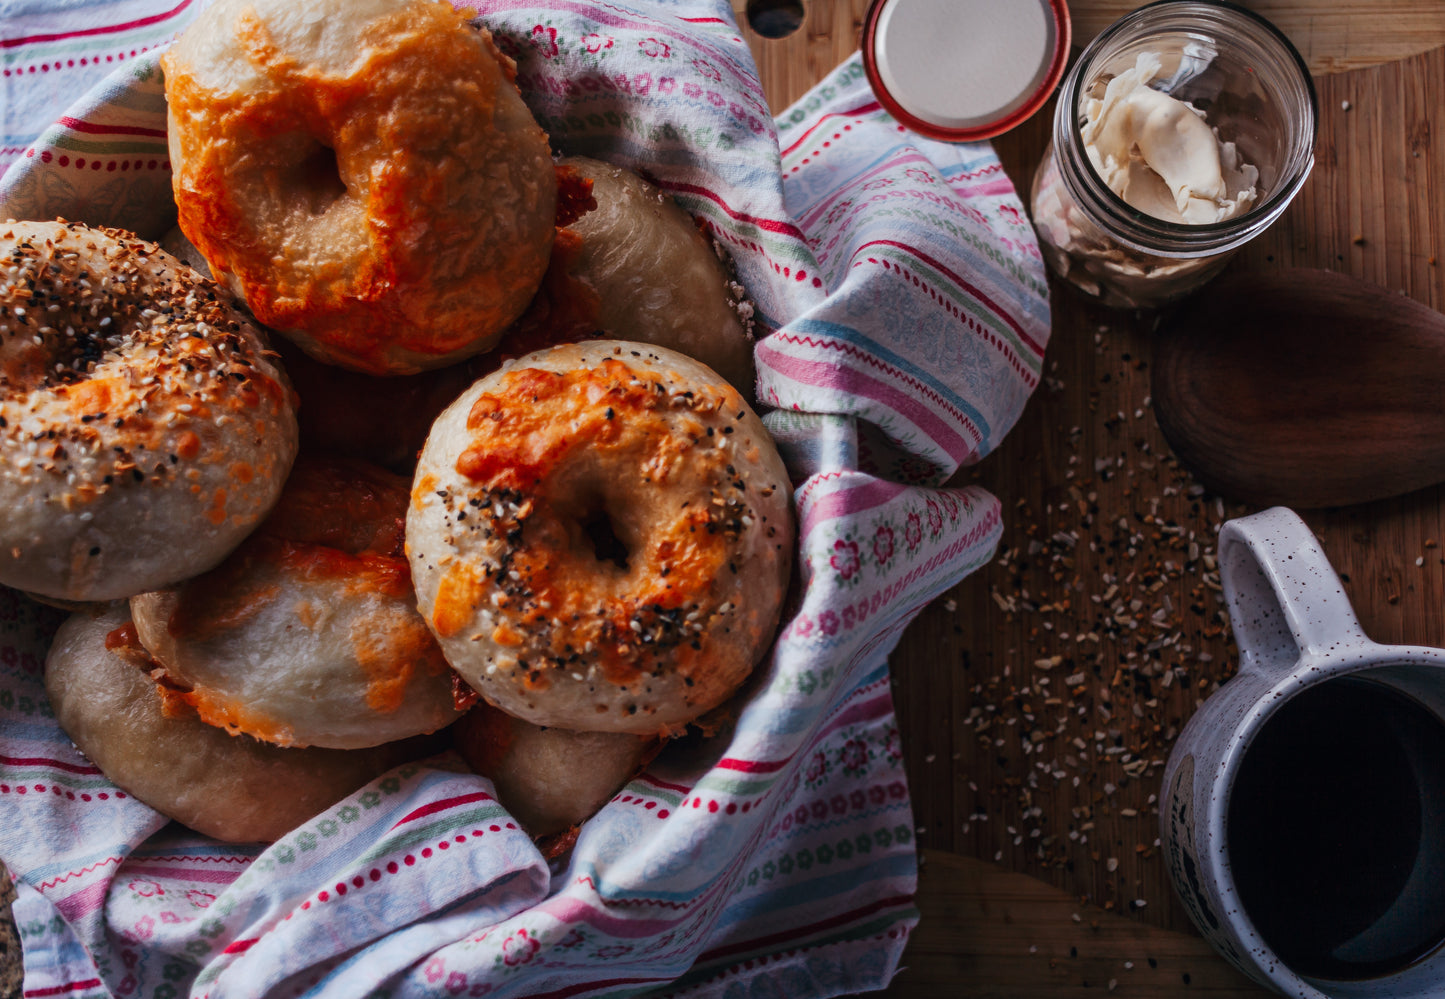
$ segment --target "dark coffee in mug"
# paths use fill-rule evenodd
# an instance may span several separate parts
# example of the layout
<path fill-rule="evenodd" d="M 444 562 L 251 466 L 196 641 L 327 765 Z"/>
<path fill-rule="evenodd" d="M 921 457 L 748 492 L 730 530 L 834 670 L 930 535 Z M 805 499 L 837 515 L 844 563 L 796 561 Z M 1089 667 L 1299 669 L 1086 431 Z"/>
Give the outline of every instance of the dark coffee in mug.
<path fill-rule="evenodd" d="M 1264 941 L 1295 973 L 1315 979 L 1360 980 L 1396 972 L 1433 952 L 1445 939 L 1445 721 L 1418 701 L 1388 685 L 1356 675 L 1326 681 L 1302 690 L 1273 713 L 1244 752 L 1232 790 L 1227 815 L 1227 858 L 1242 906 Z"/>

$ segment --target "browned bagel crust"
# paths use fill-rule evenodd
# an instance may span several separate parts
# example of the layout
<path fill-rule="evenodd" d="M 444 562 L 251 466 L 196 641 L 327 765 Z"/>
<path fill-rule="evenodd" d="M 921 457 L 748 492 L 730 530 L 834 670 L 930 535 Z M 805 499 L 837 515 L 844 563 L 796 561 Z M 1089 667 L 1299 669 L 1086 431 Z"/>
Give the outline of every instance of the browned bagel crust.
<path fill-rule="evenodd" d="M 703 364 L 669 349 L 618 341 L 591 341 L 539 351 L 510 363 L 474 385 L 438 418 L 419 462 L 407 522 L 407 546 L 420 607 L 454 669 L 494 705 L 533 724 L 587 731 L 650 733 L 675 730 L 724 700 L 741 684 L 771 642 L 790 572 L 794 532 L 787 475 L 767 430 L 733 387 Z"/>
<path fill-rule="evenodd" d="M 210 724 L 284 746 L 366 747 L 438 730 L 456 720 L 452 672 L 417 610 L 401 534 L 409 494 L 406 479 L 359 461 L 301 455 L 272 514 L 215 570 L 166 590 L 136 595 L 129 603 L 139 639 L 163 668 L 180 699 Z"/>
<path fill-rule="evenodd" d="M 169 138 L 180 226 L 208 261 L 262 322 L 285 333 L 320 360 L 375 374 L 406 373 L 438 367 L 487 349 L 525 308 L 546 270 L 553 233 L 557 185 L 546 136 L 531 116 L 488 33 L 474 28 L 448 4 L 421 0 L 354 0 L 343 7 L 327 0 L 221 0 L 201 15 L 162 58 L 169 110 Z"/>
<path fill-rule="evenodd" d="M 752 313 L 741 286 L 731 281 L 713 245 L 691 216 L 667 195 L 629 169 L 583 157 L 566 157 L 558 164 L 590 181 L 597 208 L 583 215 L 565 231 L 582 241 L 569 268 L 570 276 L 592 290 L 597 300 L 596 325 L 602 336 L 638 341 L 672 349 L 699 360 L 725 378 L 748 399 L 755 393 L 753 339 L 740 313 Z"/>
<path fill-rule="evenodd" d="M 61 601 L 107 601 L 171 583 L 212 568 L 260 522 L 278 496 L 297 450 L 293 392 L 258 332 L 217 286 L 154 245 L 129 233 L 56 221 L 0 223 L 0 510 L 0 582 Z"/>
<path fill-rule="evenodd" d="M 592 817 L 660 749 L 661 741 L 650 736 L 597 732 L 581 732 L 541 727 L 512 717 L 481 700 L 449 730 L 453 746 L 474 771 L 492 780 L 498 799 L 534 838 L 554 837 Z"/>
<path fill-rule="evenodd" d="M 365 750 L 286 749 L 213 728 L 188 713 L 171 711 L 155 682 L 146 674 L 145 652 L 126 638 L 128 615 L 122 603 L 88 613 L 76 613 L 60 627 L 46 660 L 45 685 L 57 722 L 75 744 L 112 782 L 161 813 L 222 842 L 271 842 L 389 769 L 424 754 L 428 747 L 419 743 L 397 743 Z"/>

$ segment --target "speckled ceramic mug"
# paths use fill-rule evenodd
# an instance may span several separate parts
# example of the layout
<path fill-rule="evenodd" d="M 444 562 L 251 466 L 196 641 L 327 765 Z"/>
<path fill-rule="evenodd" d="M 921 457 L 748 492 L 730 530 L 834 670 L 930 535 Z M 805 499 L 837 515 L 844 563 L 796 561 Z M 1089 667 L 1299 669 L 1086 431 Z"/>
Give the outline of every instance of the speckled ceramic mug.
<path fill-rule="evenodd" d="M 1346 999 L 1445 996 L 1445 745 L 1445 649 L 1375 644 L 1363 633 L 1335 572 L 1308 528 L 1294 512 L 1281 507 L 1226 523 L 1218 541 L 1221 578 L 1240 657 L 1238 674 L 1206 702 L 1185 727 L 1164 770 L 1160 828 L 1166 861 L 1175 889 L 1204 937 L 1246 975 L 1287 996 Z"/>

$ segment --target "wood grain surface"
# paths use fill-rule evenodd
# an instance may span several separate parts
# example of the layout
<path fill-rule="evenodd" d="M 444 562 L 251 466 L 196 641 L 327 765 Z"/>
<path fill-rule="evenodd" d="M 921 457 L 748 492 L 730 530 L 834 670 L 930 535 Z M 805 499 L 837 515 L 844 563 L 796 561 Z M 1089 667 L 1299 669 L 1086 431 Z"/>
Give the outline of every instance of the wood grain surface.
<path fill-rule="evenodd" d="M 1291 39 L 1314 74 L 1325 75 L 1397 61 L 1445 45 L 1445 3 L 1440 0 L 1234 0 L 1241 5 L 1265 16 Z M 858 47 L 858 35 L 870 0 L 806 0 L 806 20 L 797 32 L 782 39 L 763 39 L 745 29 L 772 109 L 777 112 L 790 105 Z M 1131 0 L 1073 0 L 1069 3 L 1074 47 L 1080 48 L 1117 18 L 1141 5 Z M 744 14 L 747 0 L 731 0 L 740 23 L 746 25 Z"/>
<path fill-rule="evenodd" d="M 1235 0 L 1274 22 L 1289 36 L 1314 73 L 1334 73 L 1369 67 L 1387 61 L 1396 61 L 1445 44 L 1445 13 L 1439 0 Z M 1140 4 L 1127 0 L 1076 0 L 1070 4 L 1076 40 L 1088 40 Z"/>
<path fill-rule="evenodd" d="M 1163 761 L 1180 726 L 1233 669 L 1234 653 L 1212 557 L 1215 533 L 1223 520 L 1258 509 L 1206 493 L 1174 459 L 1149 407 L 1152 339 L 1159 315 L 1101 310 L 1057 283 L 1045 381 L 1000 449 L 955 480 L 982 484 L 1004 500 L 1007 523 L 999 557 L 925 610 L 903 638 L 891 661 L 921 849 L 920 923 L 889 996 L 1087 996 L 1103 988 L 1134 996 L 1265 996 L 1203 945 L 1168 885 L 1157 843 L 1157 798 Z M 1237 256 L 1230 270 L 1306 267 L 1339 270 L 1439 308 L 1445 307 L 1445 147 L 1445 2 L 1246 2 L 1272 19 L 1300 48 L 1315 75 L 1321 113 L 1314 174 L 1283 219 Z M 1445 646 L 1445 492 L 1434 486 L 1390 501 L 1305 513 L 1338 570 L 1366 632 L 1379 641 Z M 811 0 L 803 29 L 784 40 L 749 38 L 771 103 L 781 111 L 856 48 L 865 0 Z M 1045 145 L 1052 106 L 993 142 L 1017 188 L 1026 193 Z M 1135 3 L 1075 0 L 1070 4 L 1079 46 Z"/>
<path fill-rule="evenodd" d="M 1197 935 L 1166 931 L 1086 905 L 1035 878 L 975 859 L 941 852 L 927 852 L 921 874 L 924 917 L 909 942 L 902 969 L 886 995 L 892 997 L 994 997 L 998 999 L 1058 999 L 1112 993 L 1122 996 L 1203 997 L 1210 999 L 1259 999 L 1268 995 L 1229 966 Z"/>

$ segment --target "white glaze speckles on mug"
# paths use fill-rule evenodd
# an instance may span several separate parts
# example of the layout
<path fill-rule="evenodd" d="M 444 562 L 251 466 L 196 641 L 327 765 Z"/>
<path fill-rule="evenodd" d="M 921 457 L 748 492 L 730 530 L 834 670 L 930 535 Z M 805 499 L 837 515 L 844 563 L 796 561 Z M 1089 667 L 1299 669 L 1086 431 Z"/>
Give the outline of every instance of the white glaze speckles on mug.
<path fill-rule="evenodd" d="M 1221 576 L 1232 624 L 1241 653 L 1241 669 L 1257 664 L 1263 670 L 1287 668 L 1302 658 L 1343 652 L 1372 644 L 1360 628 L 1339 579 L 1306 526 L 1292 512 L 1277 507 L 1262 514 L 1228 523 L 1220 535 Z"/>
<path fill-rule="evenodd" d="M 1337 576 L 1306 525 L 1288 508 L 1276 508 L 1225 524 L 1219 543 L 1222 584 L 1241 658 L 1238 675 L 1207 701 L 1184 728 L 1163 775 L 1162 842 L 1173 885 L 1203 935 L 1244 973 L 1283 994 L 1315 999 L 1445 996 L 1445 874 L 1445 762 L 1436 764 L 1445 736 L 1445 650 L 1373 643 L 1362 631 Z M 1288 786 L 1286 778 L 1261 781 L 1262 765 L 1242 766 L 1252 747 L 1267 757 L 1293 732 L 1305 733 L 1306 756 L 1278 756 L 1276 770 L 1302 782 L 1312 778 L 1329 790 L 1336 775 L 1309 769 L 1312 762 L 1334 769 L 1351 756 L 1331 756 L 1332 746 L 1360 736 L 1370 717 L 1399 765 L 1398 773 L 1381 761 L 1379 779 L 1360 765 L 1368 785 L 1390 795 L 1390 776 L 1398 777 L 1411 821 L 1421 830 L 1407 848 L 1398 894 L 1382 901 L 1378 917 L 1313 964 L 1296 956 L 1305 974 L 1281 961 L 1277 947 L 1298 956 L 1300 941 L 1260 932 L 1276 915 L 1257 907 L 1253 919 L 1240 898 L 1239 868 L 1259 869 L 1256 843 L 1259 812 L 1229 810 L 1235 790 Z M 1334 730 L 1311 741 L 1308 711 L 1333 720 Z M 1348 871 L 1320 869 L 1319 882 L 1344 889 Z M 1235 841 L 1236 856 L 1231 859 L 1230 818 L 1253 838 Z M 1283 822 L 1268 829 L 1281 838 L 1302 833 Z M 1409 935 L 1439 925 L 1441 936 L 1416 941 Z M 1343 793 L 1338 803 L 1340 817 L 1354 819 Z M 1359 954 L 1387 937 L 1382 950 Z M 1260 897 L 1246 881 L 1245 897 Z M 1263 802 L 1272 809 L 1283 798 Z"/>

